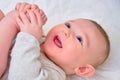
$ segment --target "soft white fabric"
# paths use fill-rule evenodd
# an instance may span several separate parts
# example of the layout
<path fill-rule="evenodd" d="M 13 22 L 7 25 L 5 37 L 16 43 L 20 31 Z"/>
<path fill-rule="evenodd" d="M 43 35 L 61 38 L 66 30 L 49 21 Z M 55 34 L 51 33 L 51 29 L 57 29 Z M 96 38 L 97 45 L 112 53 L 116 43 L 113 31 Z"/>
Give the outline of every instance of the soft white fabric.
<path fill-rule="evenodd" d="M 97 69 L 96 73 L 93 77 L 89 78 L 83 78 L 75 76 L 69 77 L 69 79 L 67 80 L 119 80 L 120 78 L 120 63 L 119 58 L 120 60 L 120 53 L 119 55 L 120 49 L 120 13 L 120 0 L 10 0 L 4 1 L 6 0 L 0 0 L 0 9 L 1 9 L 6 13 L 14 8 L 17 2 L 21 2 L 25 1 L 30 3 L 34 3 L 38 5 L 43 9 L 48 17 L 48 20 L 45 26 L 44 27 L 45 34 L 51 29 L 53 25 L 63 22 L 70 19 L 81 18 L 85 18 L 92 19 L 96 21 L 102 25 L 103 27 L 107 32 L 110 38 L 111 46 L 111 50 L 110 55 L 107 61 Z"/>
<path fill-rule="evenodd" d="M 58 67 L 44 56 L 40 51 L 40 45 L 38 41 L 37 40 L 36 38 L 31 35 L 27 33 L 21 32 L 17 35 L 17 36 L 14 46 L 11 52 L 11 60 L 9 70 L 8 76 L 8 80 L 65 80 L 65 74 L 62 69 L 61 69 Z"/>

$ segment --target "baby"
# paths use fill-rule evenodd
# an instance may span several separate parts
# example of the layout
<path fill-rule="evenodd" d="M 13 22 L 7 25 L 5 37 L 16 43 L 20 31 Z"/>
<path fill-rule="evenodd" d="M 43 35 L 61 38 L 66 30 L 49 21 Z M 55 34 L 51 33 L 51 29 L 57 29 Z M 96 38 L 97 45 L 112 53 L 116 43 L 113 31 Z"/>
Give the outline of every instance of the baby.
<path fill-rule="evenodd" d="M 33 8 L 32 9 L 32 5 L 24 3 L 22 3 L 17 5 L 17 12 L 15 11 L 12 13 L 18 16 L 14 16 L 15 20 L 14 19 L 15 23 L 10 22 L 8 23 L 12 24 L 11 28 L 8 24 L 5 25 L 9 27 L 5 29 L 12 34 L 9 34 L 4 32 L 4 35 L 9 35 L 10 40 L 7 36 L 7 40 L 11 42 L 7 41 L 10 45 L 12 42 L 17 33 L 16 41 L 11 53 L 11 59 L 8 77 L 8 80 L 65 80 L 65 75 L 69 75 L 74 74 L 84 77 L 89 77 L 93 75 L 95 71 L 95 67 L 96 68 L 106 60 L 109 54 L 110 46 L 109 40 L 107 35 L 100 25 L 95 22 L 91 20 L 85 19 L 81 19 L 71 20 L 61 24 L 54 26 L 48 33 L 43 43 L 41 43 L 42 35 L 42 27 L 45 23 L 46 21 L 46 17 L 43 11 L 37 7 Z M 0 24 L 2 28 L 3 26 L 4 28 L 3 24 L 3 23 Z M 4 21 L 2 20 L 1 22 L 5 22 L 5 18 L 4 17 Z M 11 29 L 11 31 L 8 31 L 8 29 Z M 4 44 L 1 41 L 0 44 Z M 9 46 L 8 50 L 11 47 Z M 6 16 L 6 17 L 10 17 L 8 16 L 10 15 Z"/>

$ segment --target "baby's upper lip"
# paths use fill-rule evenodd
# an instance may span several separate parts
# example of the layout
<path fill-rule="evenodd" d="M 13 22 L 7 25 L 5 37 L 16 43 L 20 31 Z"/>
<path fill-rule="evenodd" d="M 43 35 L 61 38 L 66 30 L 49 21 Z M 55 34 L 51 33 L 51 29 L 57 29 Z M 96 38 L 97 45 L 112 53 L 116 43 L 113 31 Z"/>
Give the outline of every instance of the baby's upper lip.
<path fill-rule="evenodd" d="M 53 40 L 56 46 L 59 46 L 57 47 L 62 48 L 62 43 L 59 36 L 57 35 L 56 35 Z"/>

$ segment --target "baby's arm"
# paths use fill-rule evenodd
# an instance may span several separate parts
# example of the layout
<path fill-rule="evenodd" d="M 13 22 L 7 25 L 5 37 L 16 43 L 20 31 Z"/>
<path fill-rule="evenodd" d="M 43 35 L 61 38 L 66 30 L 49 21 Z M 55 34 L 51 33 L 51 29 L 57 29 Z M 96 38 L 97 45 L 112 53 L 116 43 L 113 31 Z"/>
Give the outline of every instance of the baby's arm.
<path fill-rule="evenodd" d="M 47 22 L 45 21 L 47 20 L 42 18 L 45 18 L 41 16 L 41 14 L 40 10 L 30 11 L 32 10 L 28 11 L 27 10 L 28 16 L 25 14 L 21 12 L 20 15 L 20 16 L 17 20 L 18 23 L 20 27 L 20 31 L 21 31 L 18 35 L 16 39 L 16 41 L 12 51 L 11 57 L 11 61 L 10 65 L 8 78 L 9 80 L 13 79 L 22 80 L 34 80 L 39 74 L 41 70 L 41 64 L 39 60 L 40 56 L 40 46 L 39 42 L 41 38 L 42 32 L 41 28 L 42 30 L 43 23 Z M 43 12 L 42 13 L 43 15 Z"/>

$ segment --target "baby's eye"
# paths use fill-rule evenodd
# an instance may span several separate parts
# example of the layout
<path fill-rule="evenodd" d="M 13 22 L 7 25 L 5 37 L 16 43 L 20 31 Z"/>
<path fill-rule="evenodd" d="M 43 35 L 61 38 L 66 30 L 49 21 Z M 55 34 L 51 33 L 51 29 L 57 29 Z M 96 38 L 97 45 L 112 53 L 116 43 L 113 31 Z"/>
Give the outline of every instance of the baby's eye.
<path fill-rule="evenodd" d="M 65 23 L 65 25 L 67 28 L 71 28 L 71 25 L 69 23 Z"/>
<path fill-rule="evenodd" d="M 82 44 L 83 42 L 82 37 L 78 36 L 76 37 L 78 41 Z"/>

